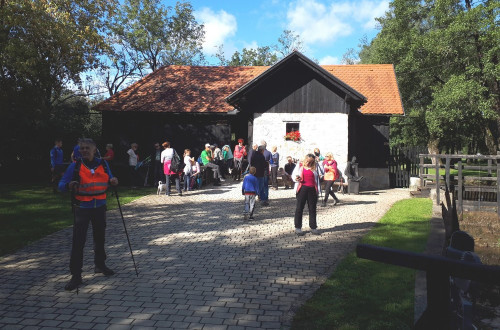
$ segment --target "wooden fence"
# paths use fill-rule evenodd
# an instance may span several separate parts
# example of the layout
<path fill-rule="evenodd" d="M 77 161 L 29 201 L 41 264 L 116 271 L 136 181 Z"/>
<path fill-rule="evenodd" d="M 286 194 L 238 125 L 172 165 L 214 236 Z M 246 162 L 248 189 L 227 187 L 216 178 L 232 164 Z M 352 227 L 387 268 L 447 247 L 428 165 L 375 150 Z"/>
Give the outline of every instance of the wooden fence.
<path fill-rule="evenodd" d="M 419 173 L 419 155 L 427 150 L 427 147 L 395 147 L 391 148 L 389 158 L 389 176 L 390 186 L 393 187 L 408 188 L 410 184 L 410 177 L 418 177 Z"/>
<path fill-rule="evenodd" d="M 457 209 L 458 213 L 462 213 L 465 206 L 474 209 L 479 209 L 484 206 L 486 210 L 496 208 L 496 212 L 500 217 L 500 151 L 498 155 L 455 155 L 433 154 L 420 154 L 420 186 L 422 190 L 426 186 L 432 185 L 436 187 L 436 204 L 440 205 L 440 189 L 443 188 L 445 183 L 450 187 L 454 186 L 457 203 Z M 480 161 L 482 162 L 487 161 L 487 165 L 468 165 L 464 160 Z M 474 176 L 464 175 L 463 170 L 478 171 L 478 175 Z M 457 175 L 450 175 L 450 170 L 453 162 L 453 168 L 458 171 Z M 435 168 L 435 174 L 428 174 L 428 168 Z M 433 159 L 432 164 L 425 164 L 425 158 Z M 445 175 L 440 175 L 439 170 L 445 168 Z M 481 171 L 488 171 L 487 176 L 482 176 Z M 496 172 L 496 177 L 491 175 Z"/>

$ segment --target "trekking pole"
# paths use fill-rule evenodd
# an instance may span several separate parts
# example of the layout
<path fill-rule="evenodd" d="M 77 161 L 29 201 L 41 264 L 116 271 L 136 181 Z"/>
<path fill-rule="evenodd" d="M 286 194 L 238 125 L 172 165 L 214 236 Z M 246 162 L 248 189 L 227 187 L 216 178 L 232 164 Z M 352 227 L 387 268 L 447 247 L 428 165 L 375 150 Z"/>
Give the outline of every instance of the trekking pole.
<path fill-rule="evenodd" d="M 71 190 L 71 204 L 73 216 L 73 241 L 75 240 L 75 236 L 76 234 L 75 230 L 76 224 L 76 210 L 77 204 L 75 194 L 76 196 L 76 186 L 73 186 Z M 76 290 L 77 296 L 79 293 L 79 288 L 77 285 Z"/>
<path fill-rule="evenodd" d="M 118 206 L 120 213 L 122 221 L 127 239 L 131 255 L 135 270 L 137 276 L 138 278 L 138 272 L 135 261 L 131 246 L 130 240 L 129 237 L 125 223 L 124 217 L 122 211 L 121 206 L 118 195 L 117 190 L 118 189 L 114 186 L 113 185 L 113 189 L 117 200 Z"/>

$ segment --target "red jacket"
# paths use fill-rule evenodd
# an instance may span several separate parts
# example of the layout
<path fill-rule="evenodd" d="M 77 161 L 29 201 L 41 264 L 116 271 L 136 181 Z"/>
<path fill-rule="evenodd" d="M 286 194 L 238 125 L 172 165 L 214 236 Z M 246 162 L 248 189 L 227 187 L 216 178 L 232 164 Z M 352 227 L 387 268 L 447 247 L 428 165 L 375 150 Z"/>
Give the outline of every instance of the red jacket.
<path fill-rule="evenodd" d="M 245 146 L 240 147 L 239 145 L 240 144 L 236 145 L 234 151 L 233 156 L 236 160 L 237 157 L 238 159 L 242 158 L 247 155 L 246 149 Z"/>

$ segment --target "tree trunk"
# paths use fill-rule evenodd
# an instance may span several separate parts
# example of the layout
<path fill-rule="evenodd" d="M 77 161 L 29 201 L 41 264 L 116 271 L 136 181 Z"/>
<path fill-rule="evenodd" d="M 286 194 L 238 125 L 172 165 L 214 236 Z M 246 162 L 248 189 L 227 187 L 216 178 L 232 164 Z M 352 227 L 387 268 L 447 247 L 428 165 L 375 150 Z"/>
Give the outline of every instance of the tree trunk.
<path fill-rule="evenodd" d="M 439 143 L 439 139 L 434 139 L 430 138 L 427 145 L 429 154 L 439 154 L 439 149 L 438 147 Z M 436 165 L 436 158 L 432 158 L 432 164 L 435 165 Z M 438 158 L 439 164 L 441 164 L 441 160 L 439 159 Z"/>
<path fill-rule="evenodd" d="M 496 155 L 497 153 L 497 147 L 495 139 L 489 127 L 486 127 L 485 130 L 485 142 L 486 146 L 488 149 L 488 153 L 491 155 Z"/>

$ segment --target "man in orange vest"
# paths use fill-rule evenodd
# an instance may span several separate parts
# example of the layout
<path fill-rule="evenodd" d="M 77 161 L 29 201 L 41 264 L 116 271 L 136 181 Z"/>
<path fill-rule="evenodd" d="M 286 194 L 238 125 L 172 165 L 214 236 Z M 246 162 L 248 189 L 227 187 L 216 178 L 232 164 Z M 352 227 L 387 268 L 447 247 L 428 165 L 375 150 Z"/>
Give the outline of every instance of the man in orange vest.
<path fill-rule="evenodd" d="M 92 222 L 94 246 L 94 254 L 95 273 L 102 273 L 107 276 L 113 275 L 115 273 L 105 265 L 106 254 L 104 249 L 106 220 L 106 191 L 110 183 L 115 187 L 118 183 L 118 179 L 113 177 L 106 161 L 95 157 L 96 151 L 96 143 L 91 139 L 81 139 L 79 143 L 82 158 L 73 163 L 69 166 L 59 184 L 59 190 L 64 191 L 70 190 L 74 196 L 73 200 L 74 206 L 74 216 L 73 237 L 70 264 L 70 269 L 72 276 L 71 280 L 65 285 L 65 290 L 71 291 L 78 287 L 82 282 L 83 251 L 86 239 L 89 222 Z"/>

